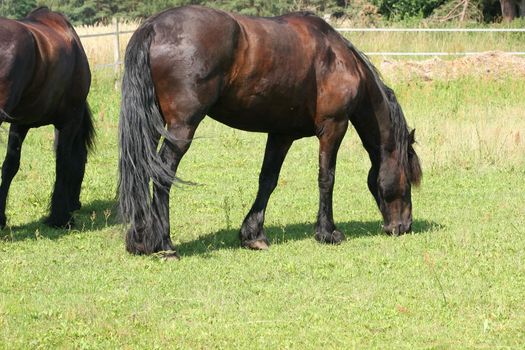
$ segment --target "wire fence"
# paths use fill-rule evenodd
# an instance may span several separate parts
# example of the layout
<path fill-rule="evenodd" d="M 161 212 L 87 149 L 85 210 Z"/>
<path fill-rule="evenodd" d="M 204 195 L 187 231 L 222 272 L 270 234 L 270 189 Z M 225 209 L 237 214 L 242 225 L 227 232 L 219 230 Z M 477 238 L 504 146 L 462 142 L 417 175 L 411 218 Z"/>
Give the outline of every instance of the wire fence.
<path fill-rule="evenodd" d="M 426 33 L 482 33 L 525 33 L 525 28 L 335 28 L 342 33 L 356 33 L 379 32 L 389 32 Z M 120 36 L 134 33 L 134 30 L 130 30 L 120 31 L 118 20 L 114 20 L 113 25 L 116 31 L 103 33 L 79 35 L 80 38 L 90 38 L 114 36 L 114 61 L 110 63 L 100 64 L 95 65 L 94 69 L 113 67 L 117 70 L 122 63 L 120 52 Z M 428 56 L 434 57 L 437 56 L 466 56 L 482 54 L 482 51 L 471 52 L 467 51 L 463 52 L 388 52 L 375 52 L 365 52 L 366 55 L 373 56 L 421 57 Z M 506 51 L 503 53 L 514 55 L 525 56 L 525 51 Z"/>

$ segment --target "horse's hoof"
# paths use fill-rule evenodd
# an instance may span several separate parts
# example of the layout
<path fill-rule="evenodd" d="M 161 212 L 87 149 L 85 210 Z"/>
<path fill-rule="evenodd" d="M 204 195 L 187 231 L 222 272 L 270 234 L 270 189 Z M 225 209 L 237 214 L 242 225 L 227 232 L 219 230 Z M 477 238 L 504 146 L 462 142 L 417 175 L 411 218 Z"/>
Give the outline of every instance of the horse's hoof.
<path fill-rule="evenodd" d="M 165 251 L 161 253 L 162 259 L 167 260 L 180 260 L 180 257 L 177 252 L 173 250 L 174 251 Z"/>
<path fill-rule="evenodd" d="M 54 228 L 67 229 L 71 229 L 74 225 L 75 223 L 73 217 L 71 217 L 65 220 L 64 219 L 56 218 L 55 218 L 51 216 L 46 219 L 45 219 L 44 223 L 48 226 Z"/>
<path fill-rule="evenodd" d="M 266 240 L 268 239 L 260 239 L 256 240 L 253 240 L 245 242 L 243 242 L 242 246 L 249 249 L 256 250 L 268 250 L 269 248 L 269 242 Z"/>
<path fill-rule="evenodd" d="M 318 242 L 329 244 L 340 244 L 344 239 L 345 241 L 345 237 L 343 233 L 337 230 L 335 230 L 331 233 L 316 233 L 315 237 Z"/>

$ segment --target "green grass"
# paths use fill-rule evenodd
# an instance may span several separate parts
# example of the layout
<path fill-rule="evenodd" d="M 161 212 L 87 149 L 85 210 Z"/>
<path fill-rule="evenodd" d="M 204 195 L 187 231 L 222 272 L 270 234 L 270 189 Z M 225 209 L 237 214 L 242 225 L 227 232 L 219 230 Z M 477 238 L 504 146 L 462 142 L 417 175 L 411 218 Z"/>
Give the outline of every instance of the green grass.
<path fill-rule="evenodd" d="M 525 33 L 505 32 L 471 32 L 465 33 L 449 32 L 354 32 L 343 33 L 358 49 L 364 52 L 446 52 L 450 53 L 465 52 L 506 51 L 514 52 L 525 51 Z M 429 56 L 420 56 L 424 58 Z"/>
<path fill-rule="evenodd" d="M 8 207 L 9 227 L 0 233 L 0 349 L 46 348 L 298 348 L 434 348 L 521 348 L 525 342 L 525 185 L 525 92 L 519 79 L 486 80 L 475 78 L 444 82 L 392 81 L 410 125 L 417 128 L 418 149 L 425 171 L 422 187 L 414 192 L 414 233 L 394 239 L 381 233 L 380 215 L 365 185 L 369 162 L 353 128 L 348 131 L 339 155 L 334 203 L 335 218 L 348 239 L 339 246 L 320 245 L 312 238 L 317 206 L 317 140 L 303 139 L 293 145 L 268 209 L 266 226 L 272 245 L 268 252 L 240 250 L 236 232 L 255 195 L 266 135 L 236 131 L 208 119 L 199 128 L 196 140 L 181 164 L 179 176 L 199 185 L 174 187 L 171 198 L 172 234 L 183 260 L 166 262 L 158 258 L 131 256 L 124 251 L 122 227 L 116 223 L 114 206 L 116 176 L 118 96 L 111 80 L 97 73 L 90 98 L 98 129 L 97 149 L 89 161 L 82 196 L 83 208 L 76 214 L 77 228 L 70 231 L 49 229 L 42 224 L 54 178 L 51 127 L 31 131 L 24 145 L 21 168 L 12 185 Z"/>

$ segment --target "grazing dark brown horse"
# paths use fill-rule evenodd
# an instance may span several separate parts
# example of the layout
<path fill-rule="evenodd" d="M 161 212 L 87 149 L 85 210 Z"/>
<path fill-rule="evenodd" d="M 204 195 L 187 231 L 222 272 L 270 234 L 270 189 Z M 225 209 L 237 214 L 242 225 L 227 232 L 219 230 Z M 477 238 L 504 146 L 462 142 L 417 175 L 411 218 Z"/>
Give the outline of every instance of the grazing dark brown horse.
<path fill-rule="evenodd" d="M 124 221 L 130 225 L 126 239 L 127 251 L 140 255 L 167 250 L 167 256 L 177 256 L 170 239 L 169 220 L 169 191 L 180 161 L 190 145 L 196 128 L 205 115 L 232 127 L 249 131 L 269 133 L 256 198 L 240 229 L 241 246 L 256 249 L 266 249 L 269 244 L 263 228 L 265 209 L 277 182 L 282 163 L 294 139 L 316 135 L 320 142 L 319 163 L 319 182 L 320 198 L 315 237 L 320 242 L 339 243 L 345 236 L 335 227 L 332 211 L 332 200 L 337 152 L 350 121 L 356 129 L 372 163 L 367 182 L 383 216 L 385 232 L 392 234 L 401 234 L 410 230 L 412 221 L 411 184 L 419 184 L 421 173 L 418 158 L 412 147 L 414 136 L 408 129 L 401 109 L 392 90 L 383 83 L 368 59 L 324 21 L 308 13 L 298 13 L 272 18 L 247 17 L 202 7 L 191 6 L 168 10 L 150 18 L 136 31 L 127 47 L 123 85 L 119 135 L 120 140 L 119 189 L 120 208 Z M 162 136 L 162 146 L 156 151 Z"/>
<path fill-rule="evenodd" d="M 79 197 L 89 148 L 92 144 L 94 132 L 91 116 L 86 99 L 90 86 L 91 75 L 87 59 L 79 39 L 73 28 L 63 15 L 50 11 L 46 8 L 39 8 L 20 21 L 0 18 L 0 122 L 7 121 L 10 125 L 6 157 L 2 167 L 2 181 L 0 187 L 0 226 L 4 227 L 6 223 L 5 209 L 8 191 L 12 180 L 19 168 L 22 144 L 29 129 L 50 124 L 55 125 L 56 165 L 56 180 L 51 202 L 51 213 L 47 220 L 48 224 L 59 227 L 71 225 L 71 212 L 81 207 Z"/>

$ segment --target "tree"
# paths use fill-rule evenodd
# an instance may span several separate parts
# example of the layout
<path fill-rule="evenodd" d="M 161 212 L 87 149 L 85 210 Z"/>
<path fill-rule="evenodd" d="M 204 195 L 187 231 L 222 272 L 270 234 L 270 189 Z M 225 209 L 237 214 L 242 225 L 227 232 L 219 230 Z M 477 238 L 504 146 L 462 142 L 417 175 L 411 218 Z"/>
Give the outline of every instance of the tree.
<path fill-rule="evenodd" d="M 517 15 L 517 8 L 515 0 L 500 0 L 501 6 L 502 15 L 504 19 L 508 21 L 512 21 Z"/>
<path fill-rule="evenodd" d="M 0 15 L 3 16 L 13 18 L 22 18 L 26 16 L 30 12 L 38 6 L 36 0 L 0 0 Z"/>
<path fill-rule="evenodd" d="M 383 14 L 390 18 L 406 18 L 419 16 L 426 17 L 431 14 L 434 9 L 446 2 L 446 0 L 370 0 L 370 2 L 377 6 L 382 14 Z"/>

